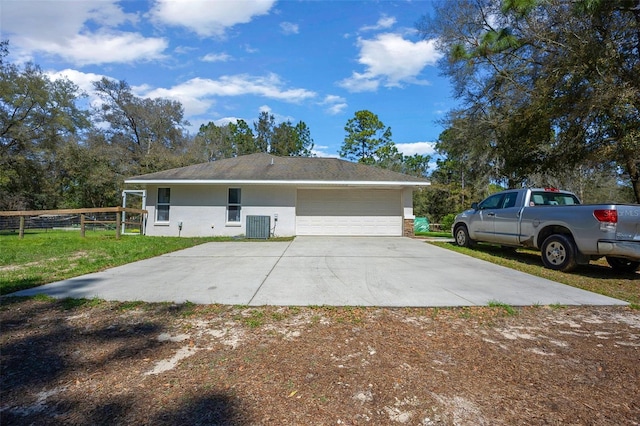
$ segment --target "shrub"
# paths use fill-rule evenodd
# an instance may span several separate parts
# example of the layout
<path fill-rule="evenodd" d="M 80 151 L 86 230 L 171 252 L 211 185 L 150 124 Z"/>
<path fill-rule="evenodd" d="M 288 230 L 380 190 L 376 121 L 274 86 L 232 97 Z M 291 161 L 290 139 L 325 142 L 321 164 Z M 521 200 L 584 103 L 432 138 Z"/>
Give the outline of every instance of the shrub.
<path fill-rule="evenodd" d="M 453 225 L 455 218 L 456 214 L 452 213 L 451 213 L 444 216 L 441 221 L 441 227 L 443 231 L 446 230 L 450 230 Z"/>

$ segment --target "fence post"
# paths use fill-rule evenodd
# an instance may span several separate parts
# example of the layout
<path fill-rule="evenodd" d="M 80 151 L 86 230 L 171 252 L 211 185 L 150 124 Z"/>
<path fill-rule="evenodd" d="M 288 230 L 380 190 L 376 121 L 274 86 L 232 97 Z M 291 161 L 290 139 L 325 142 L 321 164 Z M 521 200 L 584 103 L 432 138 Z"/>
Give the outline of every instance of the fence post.
<path fill-rule="evenodd" d="M 25 216 L 20 216 L 19 233 L 19 238 L 22 239 L 24 238 Z"/>
<path fill-rule="evenodd" d="M 120 211 L 118 208 L 118 210 L 116 213 L 116 239 L 120 239 L 121 231 L 121 218 Z"/>
<path fill-rule="evenodd" d="M 81 229 L 80 227 L 81 234 L 80 234 L 83 239 L 85 236 L 85 214 L 80 214 L 80 223 Z"/>

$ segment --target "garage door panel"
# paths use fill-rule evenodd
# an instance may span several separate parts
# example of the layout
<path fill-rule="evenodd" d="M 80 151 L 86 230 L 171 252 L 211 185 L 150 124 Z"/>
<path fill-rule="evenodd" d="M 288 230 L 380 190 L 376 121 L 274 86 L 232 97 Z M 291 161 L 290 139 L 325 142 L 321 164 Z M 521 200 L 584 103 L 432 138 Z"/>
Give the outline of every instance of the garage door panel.
<path fill-rule="evenodd" d="M 297 216 L 361 216 L 365 215 L 394 216 L 401 215 L 400 195 L 399 191 L 379 190 L 299 190 L 297 202 Z"/>
<path fill-rule="evenodd" d="M 402 235 L 402 218 L 401 195 L 399 191 L 385 190 L 299 190 L 298 194 L 296 214 L 296 235 L 390 235 L 397 236 Z"/>
<path fill-rule="evenodd" d="M 297 224 L 297 235 L 333 235 L 362 236 L 371 236 L 375 235 L 396 236 L 400 235 L 402 227 L 402 222 L 401 218 L 393 217 L 366 217 L 344 216 L 299 216 Z"/>

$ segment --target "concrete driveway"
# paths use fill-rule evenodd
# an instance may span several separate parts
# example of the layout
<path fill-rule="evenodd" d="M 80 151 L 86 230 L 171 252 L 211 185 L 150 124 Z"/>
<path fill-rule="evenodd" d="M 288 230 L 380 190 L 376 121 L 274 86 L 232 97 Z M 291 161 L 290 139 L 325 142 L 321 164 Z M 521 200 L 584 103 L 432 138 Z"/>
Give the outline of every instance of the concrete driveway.
<path fill-rule="evenodd" d="M 403 306 L 426 307 L 487 305 L 491 300 L 517 306 L 538 304 L 589 305 L 625 305 L 625 302 L 522 273 L 431 245 L 419 240 L 397 237 L 298 237 L 290 242 L 243 242 L 209 243 L 165 255 L 19 292 L 14 295 L 47 294 L 54 297 L 97 298 L 125 301 L 217 303 L 239 305 L 333 305 L 398 307 Z"/>

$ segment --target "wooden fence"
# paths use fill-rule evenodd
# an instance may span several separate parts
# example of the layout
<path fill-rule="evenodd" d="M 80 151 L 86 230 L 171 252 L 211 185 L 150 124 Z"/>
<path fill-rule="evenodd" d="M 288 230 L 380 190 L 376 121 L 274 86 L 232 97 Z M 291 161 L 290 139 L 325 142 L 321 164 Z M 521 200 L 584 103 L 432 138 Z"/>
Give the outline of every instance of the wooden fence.
<path fill-rule="evenodd" d="M 41 216 L 48 215 L 80 215 L 80 228 L 81 236 L 85 238 L 86 223 L 111 224 L 115 224 L 116 239 L 120 239 L 122 225 L 139 225 L 141 233 L 144 225 L 144 220 L 147 210 L 119 207 L 106 207 L 102 208 L 65 209 L 51 210 L 15 211 L 0 211 L 0 217 L 19 217 L 19 237 L 24 239 L 25 217 Z M 115 220 L 87 220 L 85 215 L 90 214 L 96 215 L 100 213 L 115 213 Z M 140 219 L 135 221 L 122 220 L 122 212 L 129 213 L 140 214 Z"/>

